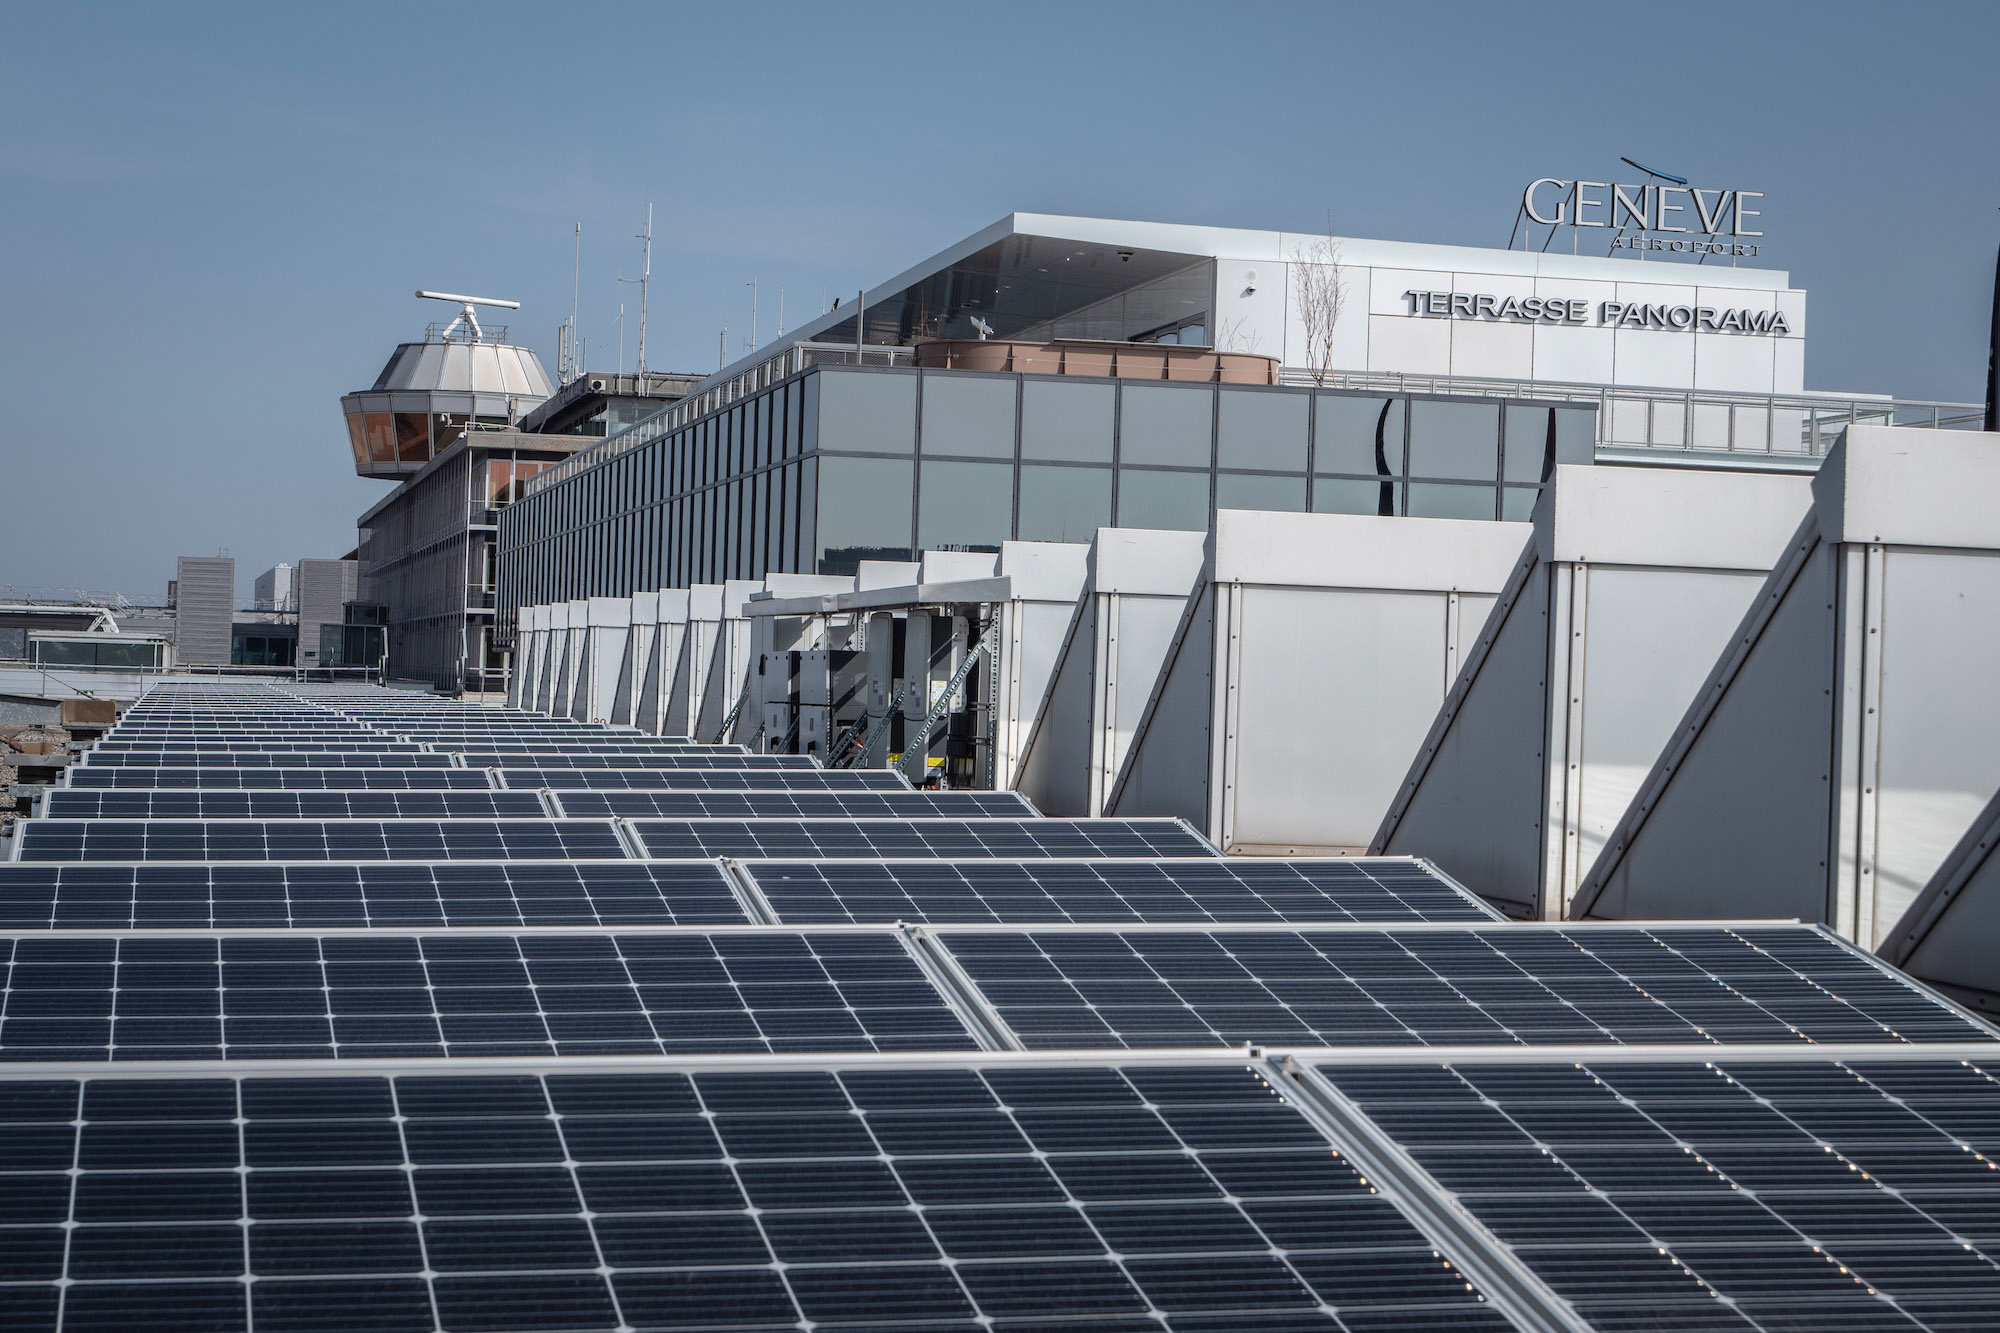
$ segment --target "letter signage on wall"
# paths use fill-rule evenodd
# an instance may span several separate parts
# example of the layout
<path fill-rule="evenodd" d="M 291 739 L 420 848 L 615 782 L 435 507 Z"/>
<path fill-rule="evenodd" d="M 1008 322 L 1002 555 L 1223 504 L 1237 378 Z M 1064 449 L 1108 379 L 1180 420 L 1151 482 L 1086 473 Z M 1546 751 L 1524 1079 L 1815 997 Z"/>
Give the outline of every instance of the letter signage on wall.
<path fill-rule="evenodd" d="M 1657 181 L 1637 186 L 1582 180 L 1539 178 L 1528 185 L 1522 197 L 1522 211 L 1530 222 L 1548 227 L 1601 228 L 1618 230 L 1610 249 L 1755 257 L 1760 245 L 1744 238 L 1762 238 L 1763 232 L 1749 225 L 1762 214 L 1752 205 L 1764 197 L 1763 192 L 1703 188 Z"/>
<path fill-rule="evenodd" d="M 1403 292 L 1411 315 L 1436 318 L 1488 320 L 1515 322 L 1785 336 L 1793 331 L 1782 311 L 1608 301 L 1596 302 L 1536 297 L 1498 297 L 1492 294 L 1417 290 Z"/>

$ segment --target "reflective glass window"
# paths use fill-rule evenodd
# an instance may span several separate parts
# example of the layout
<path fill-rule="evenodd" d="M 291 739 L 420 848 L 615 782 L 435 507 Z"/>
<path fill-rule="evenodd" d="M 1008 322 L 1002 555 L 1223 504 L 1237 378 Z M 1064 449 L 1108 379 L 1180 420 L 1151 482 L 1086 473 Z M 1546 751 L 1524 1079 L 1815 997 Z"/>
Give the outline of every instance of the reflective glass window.
<path fill-rule="evenodd" d="M 1218 467 L 1303 472 L 1306 466 L 1309 394 L 1279 389 L 1222 389 L 1218 390 Z"/>
<path fill-rule="evenodd" d="M 430 445 L 429 418 L 426 413 L 393 413 L 397 456 L 399 462 L 427 462 L 431 456 Z"/>
<path fill-rule="evenodd" d="M 1073 382 L 1044 378 L 1030 378 L 1023 382 L 1021 432 L 1023 458 L 1107 463 L 1111 462 L 1116 389 L 1110 384 Z"/>
<path fill-rule="evenodd" d="M 386 463 L 395 461 L 395 442 L 391 417 L 389 413 L 367 413 L 365 419 L 371 462 Z"/>
<path fill-rule="evenodd" d="M 1527 521 L 1532 518 L 1534 509 L 1541 493 L 1538 487 L 1507 486 L 1502 489 L 1502 518 L 1511 521 Z"/>
<path fill-rule="evenodd" d="M 1284 476 L 1219 472 L 1216 478 L 1215 507 L 1221 509 L 1287 511 L 1304 511 L 1306 507 L 1306 487 L 1304 475 Z"/>
<path fill-rule="evenodd" d="M 911 502 L 914 468 L 912 461 L 822 455 L 817 480 L 815 572 L 827 574 L 854 574 L 861 560 L 911 560 Z"/>
<path fill-rule="evenodd" d="M 1556 422 L 1556 463 L 1561 464 L 1589 464 L 1594 462 L 1597 427 L 1597 412 L 1590 408 L 1558 408 L 1554 410 Z"/>
<path fill-rule="evenodd" d="M 1212 461 L 1214 394 L 1210 389 L 1187 386 L 1128 384 L 1123 385 L 1119 430 L 1121 464 L 1139 463 L 1209 467 Z"/>
<path fill-rule="evenodd" d="M 1412 399 L 1411 406 L 1409 475 L 1413 476 L 1498 480 L 1499 404 Z"/>
<path fill-rule="evenodd" d="M 915 445 L 916 373 L 822 369 L 816 378 L 820 381 L 818 448 L 823 451 L 894 453 L 912 453 Z"/>
<path fill-rule="evenodd" d="M 812 373 L 802 381 L 802 403 L 800 418 L 798 448 L 800 453 L 807 454 L 816 451 L 821 373 Z"/>
<path fill-rule="evenodd" d="M 1016 383 L 1015 379 L 956 375 L 946 372 L 927 372 L 923 378 L 920 448 L 927 455 L 961 455 L 1013 459 Z"/>
<path fill-rule="evenodd" d="M 1409 484 L 1407 513 L 1411 516 L 1442 518 L 1493 520 L 1497 513 L 1497 498 L 1494 486 L 1441 484 L 1413 482 Z"/>
<path fill-rule="evenodd" d="M 1018 539 L 1026 541 L 1051 541 L 1086 543 L 1093 539 L 1097 528 L 1110 525 L 1112 512 L 1112 474 L 1110 468 L 1022 465 L 1019 488 Z"/>
<path fill-rule="evenodd" d="M 1314 468 L 1315 472 L 1398 476 L 1402 475 L 1405 399 L 1322 393 L 1316 395 L 1314 434 Z"/>
<path fill-rule="evenodd" d="M 1118 480 L 1117 526 L 1179 530 L 1207 530 L 1209 518 L 1209 474 L 1205 472 L 1150 471 L 1120 468 Z"/>
<path fill-rule="evenodd" d="M 1311 508 L 1314 512 L 1393 516 L 1400 513 L 1402 484 L 1397 482 L 1320 477 L 1313 481 Z"/>
<path fill-rule="evenodd" d="M 365 420 L 362 415 L 349 415 L 346 419 L 350 436 L 351 445 L 357 466 L 365 466 L 370 460 L 365 428 Z"/>
<path fill-rule="evenodd" d="M 919 550 L 946 548 L 995 551 L 1011 536 L 1013 464 L 940 461 L 926 461 L 919 472 L 917 542 Z"/>
<path fill-rule="evenodd" d="M 1503 480 L 1508 482 L 1537 483 L 1545 479 L 1554 465 L 1555 439 L 1554 412 L 1549 408 L 1508 404 L 1504 410 L 1505 426 Z"/>

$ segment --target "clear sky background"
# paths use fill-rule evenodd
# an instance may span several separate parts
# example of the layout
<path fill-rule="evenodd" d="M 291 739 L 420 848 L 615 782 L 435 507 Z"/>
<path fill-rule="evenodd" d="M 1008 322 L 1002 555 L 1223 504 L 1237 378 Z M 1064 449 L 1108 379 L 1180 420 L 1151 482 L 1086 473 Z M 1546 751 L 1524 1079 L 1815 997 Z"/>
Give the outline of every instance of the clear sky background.
<path fill-rule="evenodd" d="M 1632 179 L 1621 154 L 1710 186 L 1765 190 L 1766 262 L 1809 291 L 1807 387 L 1971 401 L 1982 397 L 2000 204 L 2000 3 L 1930 4 L 1059 4 L 451 5 L 48 5 L 9 0 L 0 15 L 0 581 L 22 592 L 84 587 L 160 601 L 176 554 L 233 553 L 241 592 L 271 563 L 350 550 L 355 517 L 389 488 L 354 476 L 337 397 L 371 384 L 392 349 L 450 310 L 410 296 L 418 286 L 520 299 L 512 330 L 555 371 L 555 327 L 570 311 L 573 225 L 582 222 L 582 324 L 593 369 L 618 361 L 618 302 L 626 301 L 625 368 L 636 358 L 636 243 L 648 198 L 656 204 L 648 363 L 655 370 L 713 370 L 726 324 L 732 360 L 746 349 L 753 278 L 762 292 L 760 335 L 775 333 L 781 287 L 789 325 L 1018 209 L 1281 230 L 1333 225 L 1342 235 L 1503 246 L 1524 184 L 1536 176 Z"/>

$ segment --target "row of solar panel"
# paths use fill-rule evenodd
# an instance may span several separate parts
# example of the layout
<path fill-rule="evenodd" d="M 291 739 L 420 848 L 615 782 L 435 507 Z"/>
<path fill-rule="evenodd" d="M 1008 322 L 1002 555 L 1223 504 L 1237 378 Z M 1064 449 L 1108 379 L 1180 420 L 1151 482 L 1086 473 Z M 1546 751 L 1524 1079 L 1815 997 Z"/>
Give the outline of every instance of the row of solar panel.
<path fill-rule="evenodd" d="M 854 791 L 754 792 L 582 791 L 548 799 L 532 790 L 441 791 L 351 790 L 257 791 L 217 789 L 138 789 L 134 790 L 57 790 L 45 797 L 41 814 L 50 819 L 120 819 L 438 818 L 559 816 L 636 818 L 648 816 L 761 817 L 931 816 L 1039 818 L 1039 813 L 1018 794 L 986 792 Z"/>
<path fill-rule="evenodd" d="M 1600 1329 L 1977 1329 L 2000 1303 L 2000 1209 L 1990 1161 L 1992 1126 L 1965 1113 L 1993 1099 L 1988 1069 L 1940 1062 L 1458 1065 L 1432 1070 L 1326 1063 L 1292 1079 L 1268 1065 L 1180 1062 L 1170 1065 L 964 1066 L 470 1076 L 50 1080 L 0 1085 L 0 1117 L 8 1121 L 7 1242 L 0 1306 L 9 1329 L 562 1329 L 827 1327 L 1303 1333 L 1509 1330 L 1519 1299 L 1474 1280 L 1497 1254 L 1567 1301 L 1567 1314 Z M 1400 1206 L 1411 1190 L 1365 1174 L 1371 1131 L 1407 1139 L 1420 1170 L 1480 1226 L 1441 1249 Z M 1350 1132 L 1317 1115 L 1323 1079 L 1358 1101 L 1364 1115 Z"/>
<path fill-rule="evenodd" d="M 912 923 L 1489 921 L 1496 918 L 1480 901 L 1410 860 L 1267 861 L 1203 859 L 1135 860 L 743 862 L 734 882 L 716 861 L 311 862 L 215 864 L 0 863 L 0 929 L 289 928 L 520 926 L 624 926 L 739 923 L 750 920 L 730 887 L 737 881 L 760 904 L 757 916 L 799 925 Z"/>
<path fill-rule="evenodd" d="M 630 855 L 614 821 L 591 819 L 411 819 L 384 820 L 28 820 L 16 837 L 19 861 L 185 861 L 518 858 L 587 859 Z M 1052 819 L 1036 818 L 760 819 L 640 819 L 625 824 L 646 856 L 656 857 L 826 857 L 1189 856 L 1213 852 L 1208 843 L 1177 819 Z"/>
<path fill-rule="evenodd" d="M 941 928 L 921 939 L 879 928 L 563 933 L 373 934 L 0 936 L 0 1060 L 27 1061 L 488 1056 L 962 1049 L 974 1040 L 921 966 L 953 976 L 1003 1048 L 1041 1051 L 1255 1046 L 1520 1046 L 1986 1042 L 1992 1034 L 1869 960 L 1804 926 L 1735 931 L 1701 925 L 1640 931 L 1494 925 L 1482 928 L 1107 929 Z"/>
<path fill-rule="evenodd" d="M 71 789 L 204 789 L 316 790 L 331 789 L 430 790 L 526 789 L 707 791 L 712 790 L 909 791 L 911 785 L 895 770 L 830 770 L 800 767 L 741 769 L 570 769 L 348 768 L 88 767 L 69 770 L 67 781 Z"/>

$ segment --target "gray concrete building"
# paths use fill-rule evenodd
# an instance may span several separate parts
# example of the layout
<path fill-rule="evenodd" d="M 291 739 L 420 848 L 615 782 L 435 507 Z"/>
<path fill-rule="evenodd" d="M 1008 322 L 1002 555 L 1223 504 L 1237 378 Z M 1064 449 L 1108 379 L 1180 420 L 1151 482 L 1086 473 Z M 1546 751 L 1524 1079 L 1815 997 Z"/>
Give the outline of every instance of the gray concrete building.
<path fill-rule="evenodd" d="M 177 628 L 175 648 L 179 662 L 186 665 L 227 665 L 231 659 L 235 561 L 231 556 L 193 557 L 178 557 L 175 593 Z"/>

